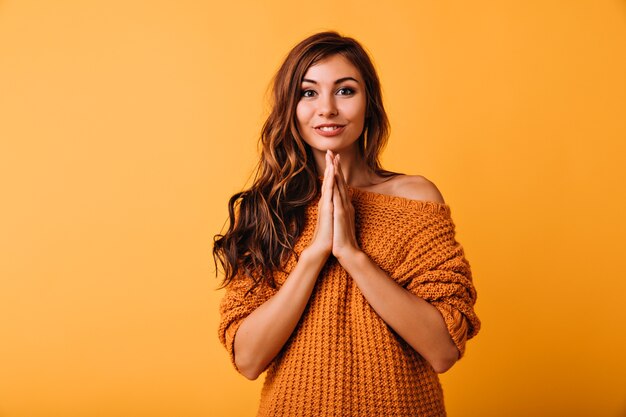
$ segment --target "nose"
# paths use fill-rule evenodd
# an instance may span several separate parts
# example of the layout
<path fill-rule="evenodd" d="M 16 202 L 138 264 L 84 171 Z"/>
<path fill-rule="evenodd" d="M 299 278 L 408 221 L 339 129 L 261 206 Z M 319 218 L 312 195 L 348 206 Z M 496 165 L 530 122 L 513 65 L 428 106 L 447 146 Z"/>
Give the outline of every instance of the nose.
<path fill-rule="evenodd" d="M 334 96 L 326 94 L 327 95 L 321 95 L 318 101 L 318 116 L 323 116 L 327 117 L 329 116 L 333 116 L 337 114 L 337 108 Z"/>

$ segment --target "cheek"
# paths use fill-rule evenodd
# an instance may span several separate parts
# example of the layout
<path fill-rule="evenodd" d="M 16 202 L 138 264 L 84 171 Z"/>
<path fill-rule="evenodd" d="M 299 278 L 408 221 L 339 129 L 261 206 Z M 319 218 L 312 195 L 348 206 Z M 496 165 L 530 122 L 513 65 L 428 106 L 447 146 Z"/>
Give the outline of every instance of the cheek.
<path fill-rule="evenodd" d="M 359 103 L 354 103 L 354 105 L 349 109 L 350 117 L 355 123 L 360 123 L 364 122 L 365 114 L 366 107 L 364 102 L 357 102 Z"/>
<path fill-rule="evenodd" d="M 300 124 L 306 124 L 306 123 L 308 119 L 308 112 L 307 107 L 305 103 L 300 102 L 297 106 L 296 109 L 296 115 L 297 119 Z"/>

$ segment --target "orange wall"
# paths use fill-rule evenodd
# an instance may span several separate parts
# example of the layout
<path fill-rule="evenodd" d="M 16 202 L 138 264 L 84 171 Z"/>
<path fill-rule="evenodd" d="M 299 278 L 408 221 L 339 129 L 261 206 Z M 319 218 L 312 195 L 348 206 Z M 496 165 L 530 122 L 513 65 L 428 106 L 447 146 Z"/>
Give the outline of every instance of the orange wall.
<path fill-rule="evenodd" d="M 625 1 L 431 2 L 340 2 L 325 0 L 316 3 L 266 2 L 146 1 L 0 1 L 0 211 L 0 417 L 97 416 L 249 416 L 254 414 L 262 379 L 251 383 L 234 371 L 216 337 L 219 297 L 210 250 L 212 239 L 226 219 L 226 199 L 243 186 L 255 163 L 257 135 L 266 109 L 264 95 L 271 76 L 291 46 L 318 30 L 335 29 L 360 40 L 371 52 L 381 75 L 393 135 L 383 161 L 389 169 L 427 176 L 437 184 L 452 208 L 458 234 L 473 268 L 483 329 L 468 345 L 467 356 L 442 378 L 450 416 L 623 416 L 626 412 L 626 324 L 624 260 L 626 152 L 626 5 Z"/>

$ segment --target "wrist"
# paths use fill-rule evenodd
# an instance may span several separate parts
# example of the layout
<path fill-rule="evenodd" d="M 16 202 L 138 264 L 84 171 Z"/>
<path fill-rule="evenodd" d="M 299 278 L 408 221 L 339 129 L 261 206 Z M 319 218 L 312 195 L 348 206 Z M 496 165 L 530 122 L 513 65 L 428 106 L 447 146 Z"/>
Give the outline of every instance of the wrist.
<path fill-rule="evenodd" d="M 308 262 L 314 264 L 318 264 L 323 265 L 331 254 L 331 251 L 311 245 L 307 247 L 301 252 L 300 257 L 300 261 Z"/>
<path fill-rule="evenodd" d="M 344 267 L 348 264 L 352 262 L 357 261 L 364 253 L 360 248 L 356 247 L 349 247 L 351 248 L 346 248 L 340 251 L 336 251 L 338 252 L 333 254 L 337 259 Z"/>

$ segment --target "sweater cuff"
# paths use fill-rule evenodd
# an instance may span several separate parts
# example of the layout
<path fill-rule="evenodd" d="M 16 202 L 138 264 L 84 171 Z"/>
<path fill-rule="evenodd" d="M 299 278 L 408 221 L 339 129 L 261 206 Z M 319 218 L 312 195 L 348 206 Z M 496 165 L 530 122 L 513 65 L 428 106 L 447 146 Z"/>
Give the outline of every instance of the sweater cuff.
<path fill-rule="evenodd" d="M 468 331 L 468 322 L 464 315 L 457 309 L 446 303 L 434 303 L 435 306 L 443 316 L 447 329 L 453 341 L 459 352 L 459 360 L 464 354 Z"/>
<path fill-rule="evenodd" d="M 236 333 L 240 326 L 244 322 L 245 316 L 231 323 L 224 333 L 224 346 L 226 349 L 229 356 L 231 362 L 237 371 L 240 372 L 240 371 L 237 367 L 235 360 L 235 355 L 234 342 Z"/>

